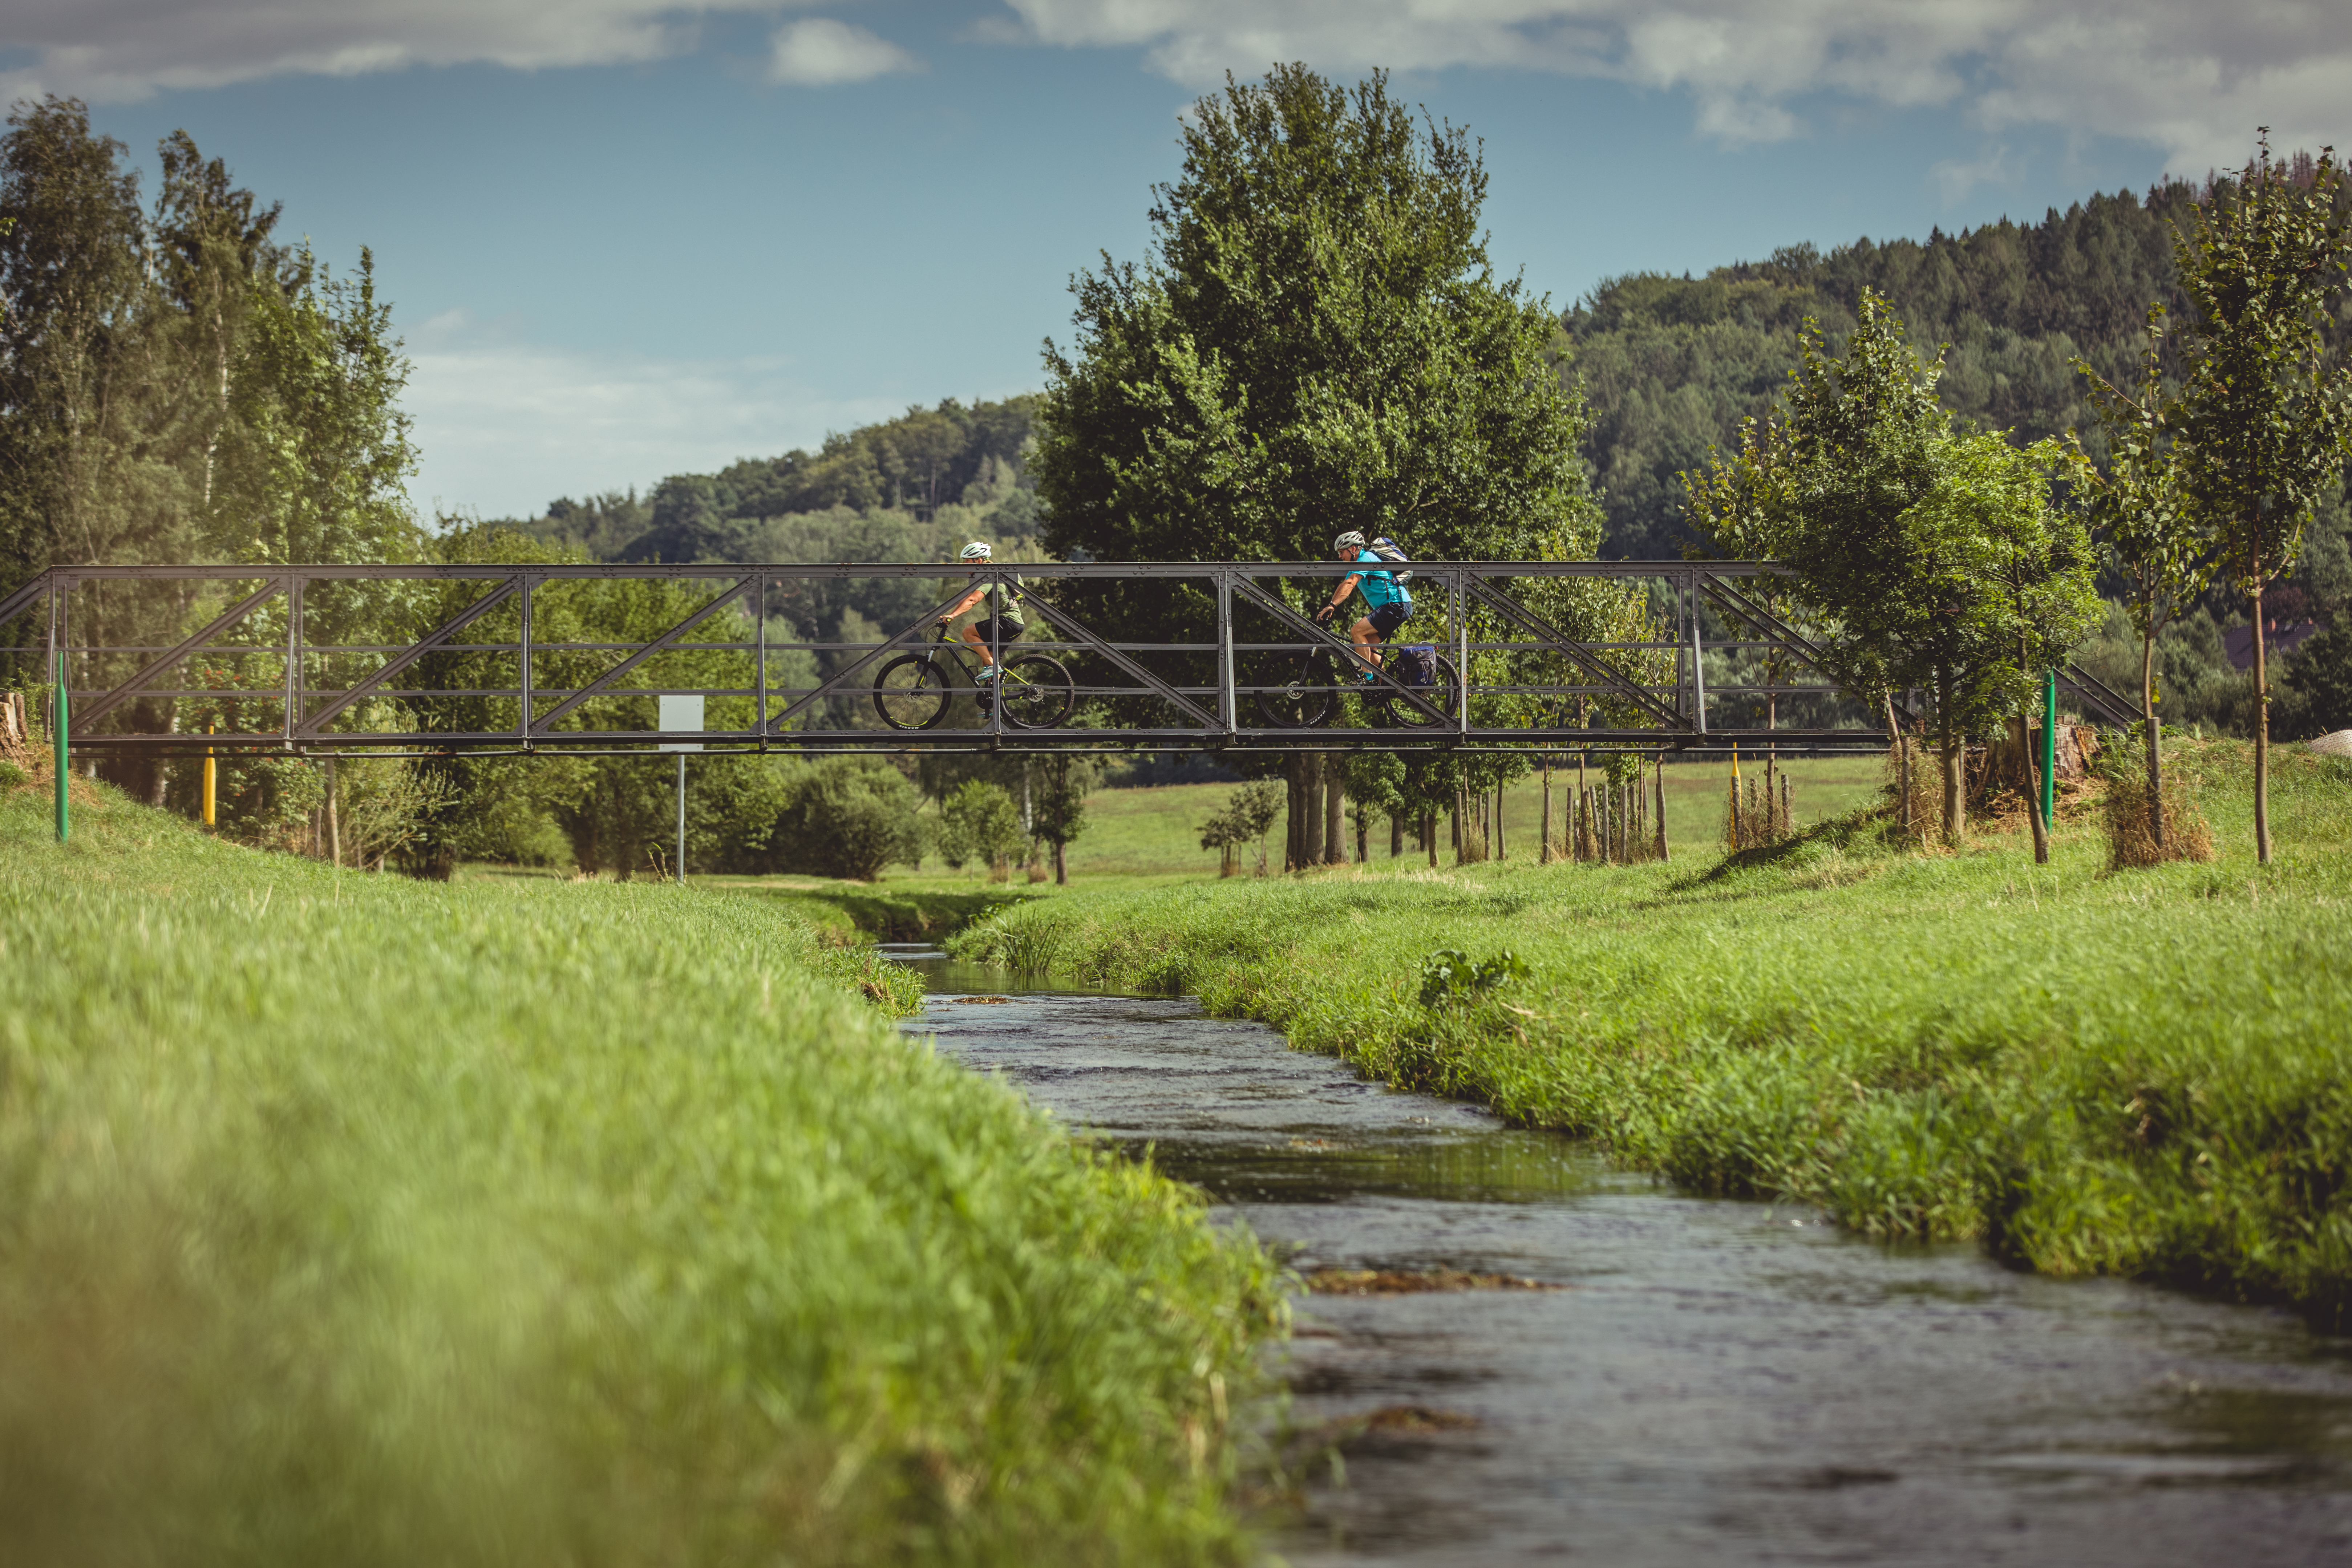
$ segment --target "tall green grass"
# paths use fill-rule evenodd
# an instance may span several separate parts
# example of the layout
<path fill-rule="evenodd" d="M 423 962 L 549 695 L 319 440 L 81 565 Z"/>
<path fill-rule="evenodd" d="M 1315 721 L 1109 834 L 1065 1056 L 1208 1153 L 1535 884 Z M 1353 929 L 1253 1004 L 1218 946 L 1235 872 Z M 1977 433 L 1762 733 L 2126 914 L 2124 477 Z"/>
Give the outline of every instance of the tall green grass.
<path fill-rule="evenodd" d="M 23 1563 L 590 1563 L 1224 1561 L 1242 1552 L 1227 1501 L 1236 1462 L 1226 1418 L 1253 1388 L 1253 1346 L 1280 1321 L 1271 1264 L 1253 1243 L 1214 1231 L 1188 1190 L 1072 1141 L 1004 1089 L 898 1036 L 885 1012 L 911 1005 L 914 983 L 752 899 L 658 886 L 517 881 L 423 885 L 232 847 L 110 793 L 58 847 L 37 791 L 0 795 L 0 1559 Z"/>
<path fill-rule="evenodd" d="M 1305 1047 L 1337 1052 L 1387 1080 L 1483 1100 L 1519 1121 L 1600 1138 L 1622 1159 L 1706 1192 L 1796 1196 L 1874 1236 L 1979 1238 L 2005 1255 L 2053 1272 L 2108 1271 L 2294 1302 L 2334 1327 L 2352 1319 L 2352 771 L 2301 754 L 2279 754 L 2273 807 L 2283 853 L 2271 868 L 2252 863 L 2242 747 L 2213 742 L 2180 750 L 2223 853 L 2218 861 L 2110 874 L 2095 817 L 2062 826 L 2053 865 L 2037 868 L 2020 837 L 1989 837 L 1957 857 L 1892 852 L 1860 814 L 1777 850 L 1621 868 L 1568 865 L 1189 886 L 1123 896 L 1079 892 L 1008 910 L 959 940 L 965 955 L 1141 984 L 1192 986 L 1216 1010 L 1264 1017 Z M 1484 959 L 1507 948 L 1530 963 L 1530 978 L 1434 1007 L 1422 1003 L 1421 962 L 1442 948 Z"/>

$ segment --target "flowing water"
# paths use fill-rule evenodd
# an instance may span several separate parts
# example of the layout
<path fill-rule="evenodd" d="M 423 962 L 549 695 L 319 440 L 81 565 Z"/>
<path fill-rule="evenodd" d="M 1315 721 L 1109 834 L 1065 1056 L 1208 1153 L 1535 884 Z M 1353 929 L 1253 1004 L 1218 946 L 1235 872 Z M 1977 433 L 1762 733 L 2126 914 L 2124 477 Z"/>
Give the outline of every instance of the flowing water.
<path fill-rule="evenodd" d="M 1333 1060 L 1293 1052 L 1267 1027 L 1206 1017 L 1192 1001 L 1035 991 L 908 949 L 930 973 L 933 996 L 908 1026 L 978 1068 L 1003 1075 L 1059 1117 L 1150 1156 L 1313 1269 L 1456 1270 L 1556 1286 L 1304 1297 L 1288 1357 L 1293 1424 L 1313 1436 L 1304 1514 L 1273 1543 L 1290 1563 L 1703 1564 L 1759 1563 L 2146 1564 L 2352 1563 L 2352 1344 L 2311 1334 L 2293 1317 L 2111 1281 L 2060 1281 L 2008 1271 L 1966 1246 L 1890 1249 L 1836 1232 L 1802 1207 L 1692 1198 L 1610 1167 L 1570 1141 L 1509 1129 L 1477 1109 L 1366 1084 Z"/>

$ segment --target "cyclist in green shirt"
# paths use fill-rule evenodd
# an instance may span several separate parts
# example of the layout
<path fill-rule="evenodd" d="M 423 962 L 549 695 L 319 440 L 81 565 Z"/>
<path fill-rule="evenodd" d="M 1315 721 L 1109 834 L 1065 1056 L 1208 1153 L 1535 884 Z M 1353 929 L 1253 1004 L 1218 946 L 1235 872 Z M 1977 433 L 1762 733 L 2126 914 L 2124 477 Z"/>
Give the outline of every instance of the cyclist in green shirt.
<path fill-rule="evenodd" d="M 993 680 L 999 671 L 991 647 L 992 639 L 1010 645 L 1025 631 L 1025 619 L 1019 605 L 1020 578 L 1016 575 L 1009 583 L 999 581 L 976 584 L 953 605 L 940 613 L 940 619 L 950 623 L 986 600 L 989 613 L 960 629 L 957 637 L 979 653 L 982 667 L 973 678 L 979 681 Z M 976 568 L 992 561 L 992 548 L 985 542 L 974 541 L 961 550 L 960 559 Z"/>

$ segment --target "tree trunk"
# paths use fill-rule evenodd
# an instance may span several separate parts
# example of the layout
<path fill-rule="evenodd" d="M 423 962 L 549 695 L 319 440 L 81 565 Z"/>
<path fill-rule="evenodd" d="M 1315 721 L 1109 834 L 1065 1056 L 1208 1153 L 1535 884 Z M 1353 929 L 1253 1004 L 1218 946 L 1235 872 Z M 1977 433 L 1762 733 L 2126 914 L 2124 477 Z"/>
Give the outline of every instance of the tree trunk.
<path fill-rule="evenodd" d="M 1433 807 L 1425 807 L 1422 818 L 1422 837 L 1425 849 L 1428 866 L 1433 868 L 1439 864 L 1437 846 L 1435 840 L 1435 812 Z"/>
<path fill-rule="evenodd" d="M 1451 815 L 1451 838 L 1457 866 L 1465 863 L 1466 855 L 1464 790 L 1458 784 L 1454 793 L 1453 809 Z"/>
<path fill-rule="evenodd" d="M 1300 847 L 1300 863 L 1302 869 L 1323 864 L 1325 816 L 1322 806 L 1322 777 L 1325 759 L 1318 753 L 1305 753 L 1302 758 L 1302 835 Z"/>
<path fill-rule="evenodd" d="M 1286 874 L 1299 869 L 1303 863 L 1304 824 L 1307 814 L 1305 771 L 1307 758 L 1305 753 L 1292 753 L 1286 772 L 1286 841 L 1283 868 Z"/>
<path fill-rule="evenodd" d="M 331 863 L 339 868 L 341 864 L 341 842 L 337 790 L 336 759 L 330 757 L 327 761 L 327 785 L 326 816 L 330 843 Z"/>
<path fill-rule="evenodd" d="M 1952 714 L 1954 698 L 1952 679 L 1948 668 L 1939 665 L 1937 670 L 1940 756 L 1943 791 L 1942 815 L 1944 837 L 1948 847 L 1958 847 L 1963 826 L 1964 754 Z"/>
<path fill-rule="evenodd" d="M 2165 846 L 2166 825 L 2162 799 L 2159 731 L 2154 710 L 2153 645 L 2156 621 L 2152 605 L 2143 642 L 2142 687 L 2144 735 L 2146 739 L 2149 821 L 2153 843 L 2160 858 Z"/>
<path fill-rule="evenodd" d="M 1057 886 L 1066 885 L 1067 879 L 1066 848 L 1065 843 L 1057 839 L 1053 843 L 1053 858 L 1055 882 Z"/>
<path fill-rule="evenodd" d="M 1663 774 L 1664 759 L 1663 754 L 1655 762 L 1655 803 L 1656 812 L 1655 842 L 1657 858 L 1663 863 L 1670 860 Z"/>
<path fill-rule="evenodd" d="M 2013 739 L 2021 758 L 2028 798 L 2029 813 L 2036 865 L 2047 865 L 2051 857 L 2048 827 L 2042 816 L 2042 795 L 2031 742 L 2031 728 L 2025 714 L 2012 716 Z"/>
<path fill-rule="evenodd" d="M 1495 858 L 1497 861 L 1507 858 L 1507 849 L 1504 821 L 1505 783 L 1499 776 L 1496 785 L 1493 806 Z"/>
<path fill-rule="evenodd" d="M 1344 775 L 1342 759 L 1336 753 L 1323 758 L 1325 823 L 1325 858 L 1328 864 L 1343 865 L 1349 860 L 1346 850 Z"/>
<path fill-rule="evenodd" d="M 1404 836 L 1403 816 L 1399 813 L 1391 813 L 1389 816 L 1391 830 L 1390 852 L 1391 859 L 1400 858 L 1403 851 L 1403 839 Z"/>
<path fill-rule="evenodd" d="M 1552 805 L 1552 769 L 1548 756 L 1543 766 L 1540 824 L 1540 842 L 1538 864 L 1549 864 L 1553 858 L 1552 840 L 1553 821 Z"/>
<path fill-rule="evenodd" d="M 1364 813 L 1360 809 L 1356 822 L 1356 859 L 1359 865 L 1369 863 L 1369 822 Z"/>
<path fill-rule="evenodd" d="M 2268 731 L 2268 695 L 2266 677 L 2266 640 L 2260 563 L 2259 533 L 2254 552 L 2255 571 L 2252 593 L 2253 670 L 2257 711 L 2254 762 L 2254 816 L 2258 864 L 2268 865 L 2272 858 L 2272 842 L 2267 816 Z"/>

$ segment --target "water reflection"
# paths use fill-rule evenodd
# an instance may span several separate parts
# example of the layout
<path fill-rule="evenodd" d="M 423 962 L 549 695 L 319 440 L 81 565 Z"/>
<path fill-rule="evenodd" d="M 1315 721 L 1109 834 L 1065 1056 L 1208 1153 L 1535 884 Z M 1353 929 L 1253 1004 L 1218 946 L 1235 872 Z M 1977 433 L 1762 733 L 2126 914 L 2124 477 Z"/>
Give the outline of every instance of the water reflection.
<path fill-rule="evenodd" d="M 1318 1461 L 1303 1520 L 1276 1544 L 1293 1563 L 1595 1562 L 1620 1564 L 1782 1562 L 2119 1563 L 2318 1561 L 2352 1552 L 2352 1386 L 2338 1342 L 2316 1340 L 2289 1317 L 2106 1281 L 2059 1281 L 2005 1271 L 1969 1247 L 1876 1248 L 1785 1206 L 1693 1200 L 1615 1171 L 1568 1142 L 1509 1130 L 1475 1109 L 1381 1089 L 1249 1024 L 1205 1018 L 1191 1002 L 1017 990 L 1009 976 L 930 963 L 934 1003 L 908 1026 L 1210 1192 L 1262 1235 L 1294 1249 L 1300 1268 L 1457 1268 L 1526 1276 L 1571 1289 L 1308 1299 L 1290 1362 L 1297 1424 L 1345 1436 L 1339 1469 Z M 960 1005 L 948 986 L 1011 995 L 1003 1005 Z"/>

